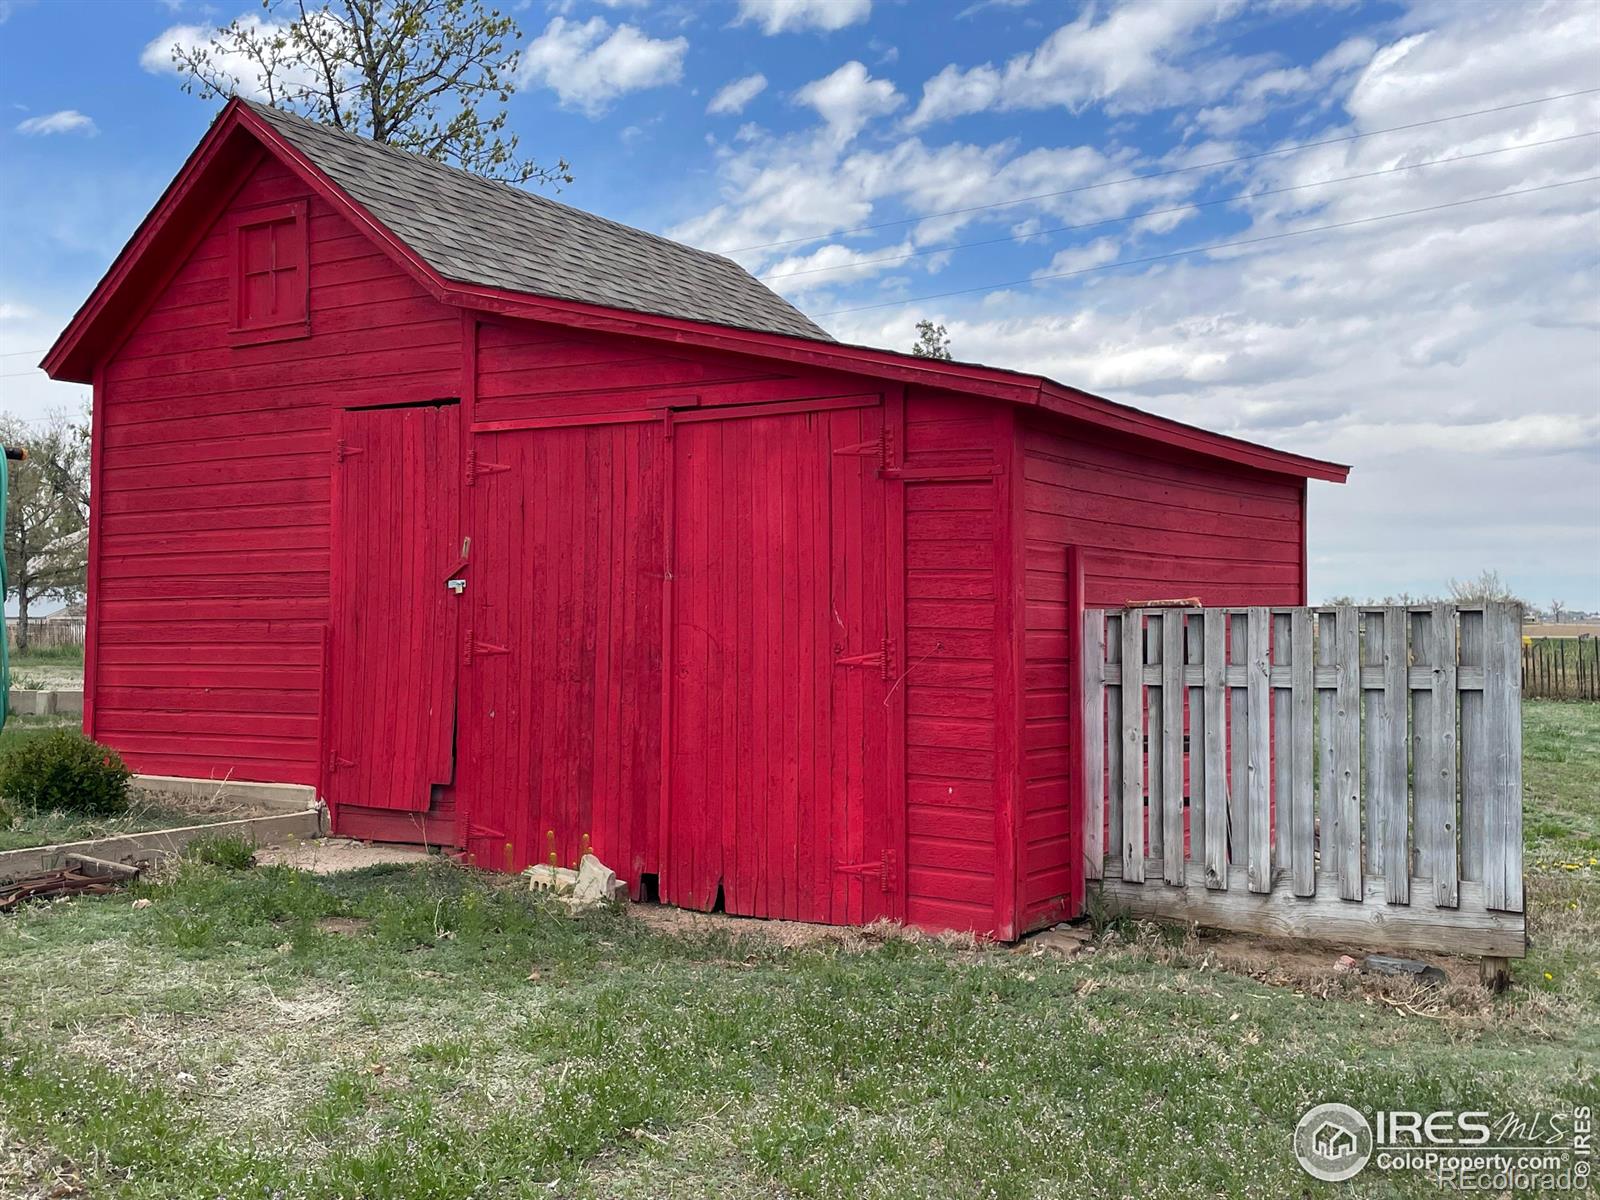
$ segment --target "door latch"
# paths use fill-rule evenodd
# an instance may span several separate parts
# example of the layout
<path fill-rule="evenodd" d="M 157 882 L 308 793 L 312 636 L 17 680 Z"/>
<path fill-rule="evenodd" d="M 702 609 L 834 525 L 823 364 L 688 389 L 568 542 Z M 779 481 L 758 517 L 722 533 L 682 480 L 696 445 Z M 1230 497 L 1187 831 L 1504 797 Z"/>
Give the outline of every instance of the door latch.
<path fill-rule="evenodd" d="M 455 594 L 460 595 L 464 592 L 468 581 L 464 578 L 456 577 L 447 580 L 445 586 Z"/>

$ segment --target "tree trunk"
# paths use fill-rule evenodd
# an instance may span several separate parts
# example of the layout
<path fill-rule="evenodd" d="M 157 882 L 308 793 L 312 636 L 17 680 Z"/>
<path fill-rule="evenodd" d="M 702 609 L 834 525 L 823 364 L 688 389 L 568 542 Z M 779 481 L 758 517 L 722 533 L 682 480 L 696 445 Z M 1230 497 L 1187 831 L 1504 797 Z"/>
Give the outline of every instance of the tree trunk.
<path fill-rule="evenodd" d="M 19 607 L 18 612 L 16 643 L 17 652 L 21 654 L 27 651 L 29 644 L 29 616 L 30 596 L 26 587 L 19 583 L 17 590 Z"/>

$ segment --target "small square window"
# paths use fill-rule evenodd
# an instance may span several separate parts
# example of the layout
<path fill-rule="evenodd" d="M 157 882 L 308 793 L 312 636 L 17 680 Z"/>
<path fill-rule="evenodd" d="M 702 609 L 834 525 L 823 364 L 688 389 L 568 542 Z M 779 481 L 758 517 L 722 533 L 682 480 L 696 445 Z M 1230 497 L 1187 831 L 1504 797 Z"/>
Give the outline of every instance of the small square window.
<path fill-rule="evenodd" d="M 232 234 L 232 332 L 234 344 L 248 344 L 309 336 L 306 206 L 303 201 L 249 210 L 235 217 Z"/>

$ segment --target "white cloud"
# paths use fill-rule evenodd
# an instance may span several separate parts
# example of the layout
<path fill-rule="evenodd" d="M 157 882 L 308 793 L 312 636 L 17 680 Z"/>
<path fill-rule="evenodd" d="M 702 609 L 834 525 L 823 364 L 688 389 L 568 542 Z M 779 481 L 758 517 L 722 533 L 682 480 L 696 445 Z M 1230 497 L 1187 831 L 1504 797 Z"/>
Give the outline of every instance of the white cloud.
<path fill-rule="evenodd" d="M 738 114 L 767 87 L 768 82 L 764 74 L 756 73 L 730 82 L 720 89 L 711 100 L 706 109 L 708 114 Z"/>
<path fill-rule="evenodd" d="M 872 78 L 863 64 L 852 60 L 827 76 L 805 85 L 794 94 L 795 101 L 812 108 L 822 117 L 839 141 L 849 141 L 873 118 L 886 115 L 903 105 L 904 99 L 889 81 Z"/>
<path fill-rule="evenodd" d="M 756 23 L 766 35 L 809 30 L 830 32 L 867 20 L 870 13 L 872 0 L 739 0 L 737 23 Z"/>
<path fill-rule="evenodd" d="M 26 135 L 46 135 L 77 132 L 93 135 L 98 131 L 95 122 L 83 113 L 69 109 L 26 119 L 16 126 L 17 131 Z"/>
<path fill-rule="evenodd" d="M 1094 6 L 1087 6 L 1076 20 L 1059 28 L 1034 50 L 1014 56 L 1000 68 L 988 63 L 965 70 L 951 63 L 925 84 L 921 100 L 908 122 L 912 128 L 985 110 L 1038 109 L 1061 106 L 1075 109 L 1094 102 L 1107 102 L 1116 108 L 1143 111 L 1224 94 L 1244 68 L 1241 61 L 1218 55 L 1193 71 L 1177 64 L 1198 35 L 1239 7 L 1241 0 L 1191 0 L 1184 4 L 1159 0 L 1133 0 L 1109 11 L 1101 21 Z"/>
<path fill-rule="evenodd" d="M 231 48 L 231 43 L 216 41 L 216 25 L 173 25 L 148 42 L 140 56 L 140 65 L 151 74 L 182 74 L 173 61 L 174 47 L 190 52 L 202 48 L 208 49 L 211 67 L 219 78 L 231 82 L 229 90 L 247 98 L 262 101 L 268 98 L 262 83 L 259 64 L 252 58 Z M 264 44 L 269 44 L 286 33 L 288 22 L 265 21 L 257 13 L 248 13 L 238 18 L 238 25 Z M 279 66 L 279 80 L 291 86 L 315 86 L 319 79 L 313 68 L 289 63 Z M 330 15 L 325 20 L 337 20 Z"/>
<path fill-rule="evenodd" d="M 682 64 L 689 45 L 686 38 L 653 39 L 628 23 L 612 27 L 604 18 L 594 17 L 582 24 L 555 16 L 542 34 L 525 48 L 519 70 L 519 82 L 540 84 L 555 91 L 562 105 L 598 117 L 617 98 L 626 93 L 674 83 L 682 78 Z"/>
<path fill-rule="evenodd" d="M 1038 276 L 1063 275 L 1083 271 L 1113 262 L 1118 258 L 1120 245 L 1115 237 L 1104 237 L 1085 244 L 1058 251 L 1046 266 L 1034 274 Z"/>

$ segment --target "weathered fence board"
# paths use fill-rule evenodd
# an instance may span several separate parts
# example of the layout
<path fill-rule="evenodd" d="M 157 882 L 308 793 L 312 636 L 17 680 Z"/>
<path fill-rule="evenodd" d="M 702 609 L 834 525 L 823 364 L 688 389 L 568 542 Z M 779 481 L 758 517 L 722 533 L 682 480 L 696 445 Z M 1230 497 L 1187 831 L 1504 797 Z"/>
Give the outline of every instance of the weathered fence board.
<path fill-rule="evenodd" d="M 1525 943 L 1522 877 L 1520 612 L 1507 604 L 1464 607 L 1440 604 L 1424 607 L 1089 610 L 1084 614 L 1084 737 L 1088 804 L 1086 846 L 1099 846 L 1102 827 L 1114 831 L 1103 850 L 1103 888 L 1136 913 L 1277 935 L 1348 940 L 1398 949 L 1443 949 L 1495 959 L 1522 955 Z"/>

